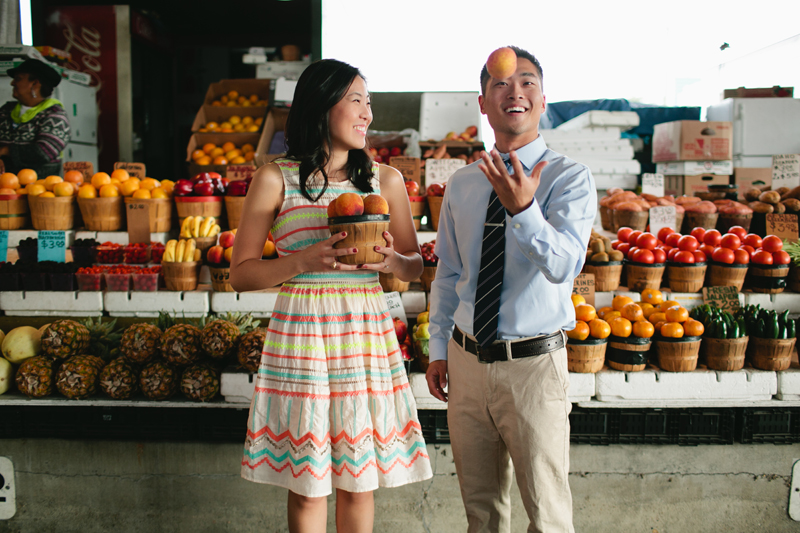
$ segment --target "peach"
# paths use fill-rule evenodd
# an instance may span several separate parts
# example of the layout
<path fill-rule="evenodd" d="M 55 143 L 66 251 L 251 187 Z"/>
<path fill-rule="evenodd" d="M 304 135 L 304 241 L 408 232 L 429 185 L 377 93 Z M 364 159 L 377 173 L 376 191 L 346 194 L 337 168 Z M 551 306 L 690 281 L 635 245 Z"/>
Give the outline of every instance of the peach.
<path fill-rule="evenodd" d="M 371 194 L 364 198 L 364 214 L 389 214 L 389 209 L 387 201 L 381 196 L 376 194 Z"/>
<path fill-rule="evenodd" d="M 230 231 L 225 231 L 220 234 L 219 239 L 219 245 L 225 248 L 229 248 L 233 246 L 235 238 L 235 234 Z"/>
<path fill-rule="evenodd" d="M 336 205 L 335 207 L 336 215 L 341 217 L 346 216 L 358 216 L 363 214 L 364 210 L 364 204 L 361 196 L 355 193 L 344 193 L 337 197 L 335 201 Z"/>
<path fill-rule="evenodd" d="M 224 258 L 224 248 L 219 245 L 215 245 L 208 249 L 207 254 L 207 262 L 214 264 L 219 264 L 223 262 Z"/>
<path fill-rule="evenodd" d="M 276 250 L 276 246 L 274 242 L 267 240 L 264 245 L 262 253 L 262 257 L 271 257 L 275 254 Z"/>
<path fill-rule="evenodd" d="M 327 215 L 330 219 L 336 216 L 336 203 L 335 199 L 328 206 L 327 211 Z"/>
<path fill-rule="evenodd" d="M 224 260 L 229 263 L 231 262 L 232 255 L 233 251 L 233 247 L 228 247 L 230 248 L 225 248 L 223 254 Z"/>
<path fill-rule="evenodd" d="M 511 48 L 503 47 L 492 52 L 487 60 L 486 65 L 489 74 L 496 79 L 506 79 L 513 75 L 516 71 L 517 65 L 517 59 L 516 54 Z"/>

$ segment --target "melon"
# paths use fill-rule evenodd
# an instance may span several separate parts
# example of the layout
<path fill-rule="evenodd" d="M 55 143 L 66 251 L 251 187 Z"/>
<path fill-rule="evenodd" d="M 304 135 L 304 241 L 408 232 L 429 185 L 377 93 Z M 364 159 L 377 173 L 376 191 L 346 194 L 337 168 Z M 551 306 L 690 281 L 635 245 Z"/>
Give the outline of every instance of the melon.
<path fill-rule="evenodd" d="M 13 381 L 13 375 L 14 373 L 13 368 L 10 362 L 3 358 L 0 358 L 0 396 L 9 390 L 10 385 Z"/>
<path fill-rule="evenodd" d="M 12 363 L 18 364 L 28 358 L 33 357 L 39 354 L 41 347 L 41 332 L 36 328 L 29 326 L 21 326 L 10 331 L 5 337 L 2 343 L 2 353 L 5 358 Z"/>
<path fill-rule="evenodd" d="M 1 330 L 0 331 L 0 346 L 2 346 L 2 343 L 5 337 L 5 333 Z"/>

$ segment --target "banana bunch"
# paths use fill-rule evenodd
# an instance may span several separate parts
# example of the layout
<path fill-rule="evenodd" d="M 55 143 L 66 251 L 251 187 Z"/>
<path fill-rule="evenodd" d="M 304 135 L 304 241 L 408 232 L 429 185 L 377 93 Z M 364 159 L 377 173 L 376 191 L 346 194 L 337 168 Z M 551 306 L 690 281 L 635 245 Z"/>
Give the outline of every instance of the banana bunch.
<path fill-rule="evenodd" d="M 213 237 L 220 233 L 221 229 L 216 222 L 216 218 L 212 216 L 205 217 L 199 216 L 187 216 L 181 224 L 180 237 L 187 239 L 205 237 Z"/>
<path fill-rule="evenodd" d="M 185 262 L 200 261 L 201 257 L 201 251 L 196 248 L 196 242 L 193 238 L 176 240 L 172 239 L 167 242 L 163 256 L 162 262 Z"/>

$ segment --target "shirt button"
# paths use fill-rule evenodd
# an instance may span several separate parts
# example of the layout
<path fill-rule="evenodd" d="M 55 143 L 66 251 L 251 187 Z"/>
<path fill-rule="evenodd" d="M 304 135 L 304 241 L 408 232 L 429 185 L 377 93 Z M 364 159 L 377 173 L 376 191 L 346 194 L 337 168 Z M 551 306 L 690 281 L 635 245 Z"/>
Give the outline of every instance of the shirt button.
<path fill-rule="evenodd" d="M 514 225 L 514 228 L 519 229 L 521 227 L 520 224 L 518 224 L 518 223 Z"/>
<path fill-rule="evenodd" d="M 532 256 L 533 254 L 533 252 L 529 252 L 529 255 Z"/>

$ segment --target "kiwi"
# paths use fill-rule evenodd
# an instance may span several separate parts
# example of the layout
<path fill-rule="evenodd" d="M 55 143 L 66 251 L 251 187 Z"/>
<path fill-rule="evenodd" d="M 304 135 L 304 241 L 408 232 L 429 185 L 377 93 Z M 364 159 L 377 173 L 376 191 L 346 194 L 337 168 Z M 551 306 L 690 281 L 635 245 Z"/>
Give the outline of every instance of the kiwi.
<path fill-rule="evenodd" d="M 624 259 L 624 255 L 621 251 L 617 250 L 613 250 L 609 252 L 608 251 L 609 260 L 612 261 L 621 261 Z"/>
<path fill-rule="evenodd" d="M 604 252 L 599 252 L 601 253 L 596 253 L 592 255 L 591 260 L 593 262 L 608 262 L 609 260 L 609 256 L 608 254 Z"/>
<path fill-rule="evenodd" d="M 600 239 L 599 239 L 592 241 L 590 244 L 590 249 L 591 249 L 593 253 L 601 253 L 605 252 L 605 247 L 604 242 Z"/>

